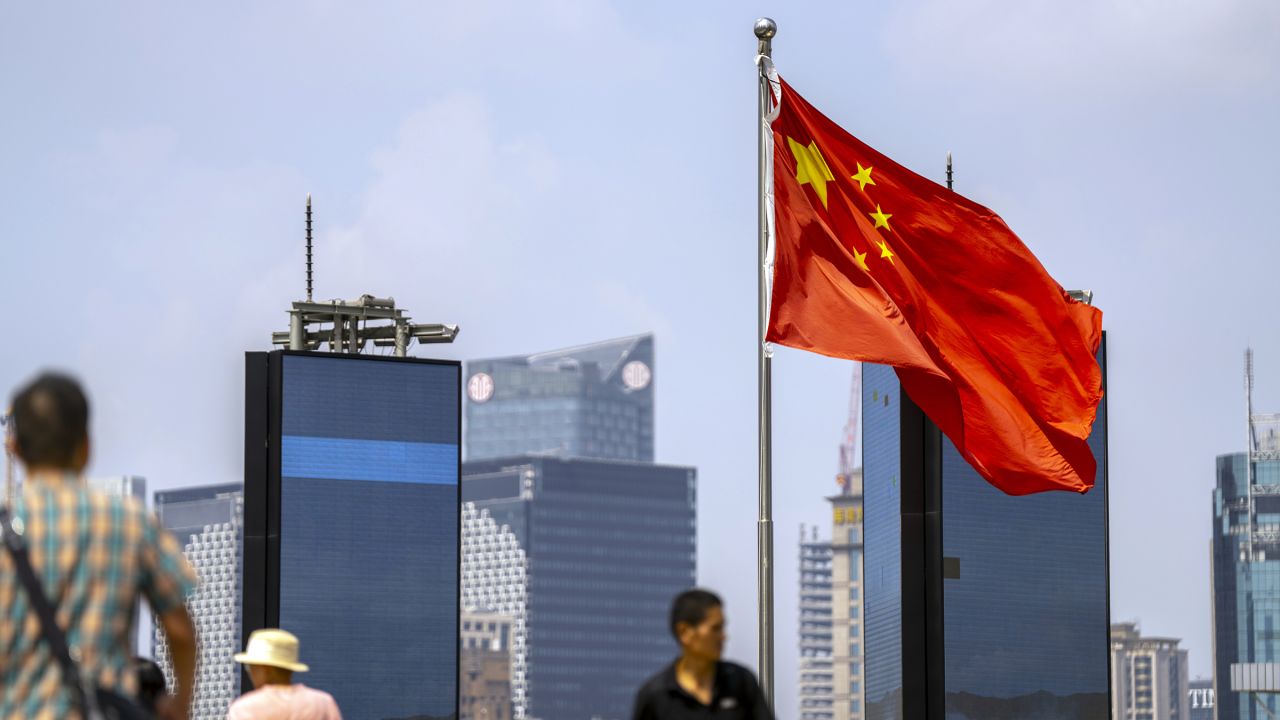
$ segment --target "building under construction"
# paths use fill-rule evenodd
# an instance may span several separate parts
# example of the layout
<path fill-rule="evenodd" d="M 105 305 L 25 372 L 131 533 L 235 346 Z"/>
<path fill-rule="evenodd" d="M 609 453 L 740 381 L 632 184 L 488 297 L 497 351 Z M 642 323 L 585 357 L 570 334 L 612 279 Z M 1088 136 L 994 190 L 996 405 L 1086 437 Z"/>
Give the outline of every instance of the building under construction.
<path fill-rule="evenodd" d="M 861 365 L 855 365 L 851 390 L 849 415 L 839 453 L 839 469 L 836 477 L 837 493 L 827 498 L 832 507 L 830 539 L 818 539 L 819 527 L 801 528 L 799 565 L 800 589 L 799 619 L 800 663 L 799 691 L 801 720 L 849 720 L 862 717 L 863 654 L 862 649 L 862 470 L 855 455 L 861 402 Z"/>

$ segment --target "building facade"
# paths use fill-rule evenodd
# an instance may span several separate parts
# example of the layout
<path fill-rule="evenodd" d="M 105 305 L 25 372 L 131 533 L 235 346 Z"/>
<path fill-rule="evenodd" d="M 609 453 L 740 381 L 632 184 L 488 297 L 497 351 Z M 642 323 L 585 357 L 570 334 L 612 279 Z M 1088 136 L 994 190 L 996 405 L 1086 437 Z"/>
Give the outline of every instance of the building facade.
<path fill-rule="evenodd" d="M 240 650 L 241 578 L 242 560 L 243 485 L 234 483 L 156 492 L 154 499 L 156 512 L 163 526 L 174 534 L 199 578 L 196 589 L 186 603 L 198 634 L 196 681 L 191 711 L 191 720 L 218 720 L 225 718 L 229 705 L 239 695 L 241 670 L 232 657 Z M 170 688 L 174 681 L 173 669 L 163 631 L 157 621 L 153 627 L 153 657 L 164 672 Z"/>
<path fill-rule="evenodd" d="M 511 680 L 511 648 L 515 621 L 512 617 L 490 612 L 474 612 L 464 611 L 461 618 L 460 691 L 459 706 L 460 720 L 513 720 L 513 698 Z"/>
<path fill-rule="evenodd" d="M 1215 694 L 1212 678 L 1197 678 L 1189 681 L 1188 702 L 1189 711 L 1188 716 L 1191 720 L 1215 720 Z"/>
<path fill-rule="evenodd" d="M 818 527 L 807 528 L 802 525 L 800 530 L 799 585 L 799 691 L 801 720 L 834 720 L 834 670 L 832 624 L 832 542 L 818 537 Z"/>
<path fill-rule="evenodd" d="M 466 460 L 479 460 L 535 453 L 642 462 L 654 461 L 654 337 L 646 334 L 525 356 L 475 360 L 466 363 Z"/>
<path fill-rule="evenodd" d="M 807 540 L 802 527 L 800 547 L 800 720 L 858 720 L 863 717 L 862 588 L 862 475 L 857 470 L 842 486 L 840 493 L 827 499 L 832 505 L 831 541 L 818 540 L 816 526 Z"/>
<path fill-rule="evenodd" d="M 107 477 L 88 478 L 87 483 L 91 489 L 113 495 L 131 497 L 146 505 L 146 481 L 144 477 L 138 476 L 111 476 Z"/>
<path fill-rule="evenodd" d="M 866 364 L 863 376 L 863 468 L 865 480 L 865 715 L 876 720 L 925 716 L 918 710 L 904 711 L 905 704 L 925 698 L 950 720 L 995 717 L 1105 717 L 1109 712 L 1109 637 L 1107 527 L 1106 398 L 1100 404 L 1089 443 L 1097 460 L 1096 486 L 1086 494 L 1051 492 L 1018 497 L 1006 496 L 979 476 L 946 438 L 938 438 L 940 458 L 903 456 L 910 408 L 892 368 Z M 907 488 L 905 478 L 917 476 L 926 467 L 924 486 Z M 1098 359 L 1106 378 L 1105 342 Z"/>
<path fill-rule="evenodd" d="M 630 717 L 636 688 L 678 653 L 667 626 L 667 615 L 672 596 L 694 584 L 696 573 L 696 471 L 692 468 L 645 463 L 537 456 L 464 462 L 462 478 L 463 499 L 510 531 L 527 557 L 526 715 L 543 720 L 612 720 Z"/>
<path fill-rule="evenodd" d="M 1178 647 L 1180 639 L 1142 637 L 1136 623 L 1120 623 L 1111 625 L 1111 699 L 1113 720 L 1191 720 L 1191 696 L 1187 658 L 1187 651 Z"/>
<path fill-rule="evenodd" d="M 1217 719 L 1222 720 L 1260 720 L 1280 715 L 1280 696 L 1273 692 L 1245 693 L 1231 690 L 1232 667 L 1280 662 L 1280 435 L 1273 430 L 1254 437 L 1255 447 L 1252 454 L 1236 453 L 1216 457 L 1216 486 L 1213 496 L 1214 518 L 1212 545 L 1212 567 L 1214 627 L 1214 685 Z"/>
<path fill-rule="evenodd" d="M 460 712 L 465 720 L 471 710 L 490 701 L 469 693 L 482 692 L 487 699 L 491 690 L 493 656 L 489 651 L 500 652 L 508 667 L 503 674 L 507 685 L 508 717 L 521 720 L 527 716 L 527 604 L 528 582 L 526 556 L 516 537 L 507 526 L 499 526 L 485 510 L 477 510 L 475 503 L 465 502 L 462 511 L 462 548 L 461 605 L 463 610 L 460 661 L 464 668 Z M 478 686 L 467 684 L 467 673 L 481 672 L 486 680 Z"/>

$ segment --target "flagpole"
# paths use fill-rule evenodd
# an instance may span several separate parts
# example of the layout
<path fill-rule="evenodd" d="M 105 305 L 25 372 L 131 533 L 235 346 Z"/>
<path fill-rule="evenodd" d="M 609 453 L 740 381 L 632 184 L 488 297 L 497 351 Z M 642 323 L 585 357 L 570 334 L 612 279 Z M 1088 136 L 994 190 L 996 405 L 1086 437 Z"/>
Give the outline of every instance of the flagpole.
<path fill-rule="evenodd" d="M 769 309 L 767 290 L 769 281 L 767 264 L 768 238 L 768 147 L 765 120 L 770 108 L 771 93 L 767 63 L 758 62 L 758 213 L 759 235 L 758 276 L 758 333 L 757 342 L 758 366 L 759 493 L 758 550 L 758 603 L 759 625 L 758 668 L 761 687 L 766 700 L 773 706 L 774 689 L 773 544 L 771 482 L 771 355 L 765 342 Z M 771 18 L 759 18 L 754 25 L 754 33 L 758 39 L 758 55 L 771 58 L 771 42 L 777 31 L 777 24 Z"/>

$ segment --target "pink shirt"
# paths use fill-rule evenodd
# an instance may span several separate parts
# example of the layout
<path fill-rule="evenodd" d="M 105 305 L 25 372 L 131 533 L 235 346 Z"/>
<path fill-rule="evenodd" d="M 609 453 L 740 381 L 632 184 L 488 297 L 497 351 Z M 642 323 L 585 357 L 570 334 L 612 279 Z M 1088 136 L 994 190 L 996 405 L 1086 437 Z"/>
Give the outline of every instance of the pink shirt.
<path fill-rule="evenodd" d="M 342 720 L 337 704 L 329 694 L 300 684 L 286 685 L 266 685 L 240 697 L 229 708 L 227 720 Z"/>

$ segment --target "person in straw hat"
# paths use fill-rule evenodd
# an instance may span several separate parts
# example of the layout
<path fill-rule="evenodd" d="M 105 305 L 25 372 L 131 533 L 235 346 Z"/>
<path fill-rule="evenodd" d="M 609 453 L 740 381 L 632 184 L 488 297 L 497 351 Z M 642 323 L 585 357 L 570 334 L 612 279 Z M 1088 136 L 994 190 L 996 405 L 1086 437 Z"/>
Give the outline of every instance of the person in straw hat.
<path fill-rule="evenodd" d="M 256 689 L 237 699 L 230 707 L 227 716 L 228 720 L 342 720 L 339 708 L 330 694 L 292 682 L 293 672 L 307 672 L 308 666 L 298 661 L 298 639 L 291 633 L 278 629 L 260 629 L 251 633 L 245 652 L 234 655 L 235 661 L 244 665 Z"/>

